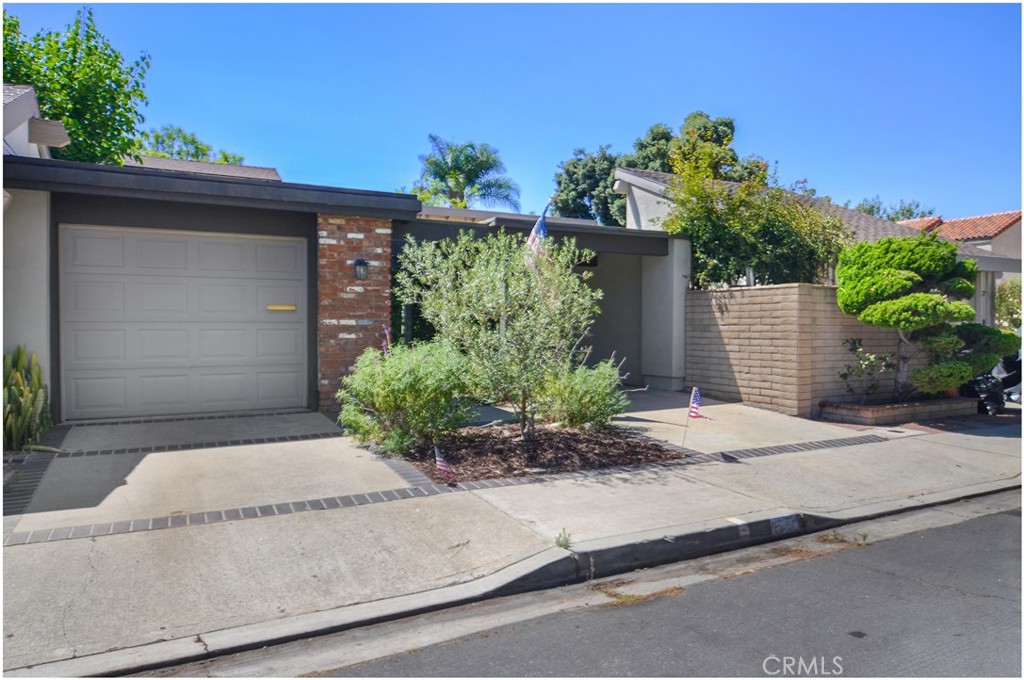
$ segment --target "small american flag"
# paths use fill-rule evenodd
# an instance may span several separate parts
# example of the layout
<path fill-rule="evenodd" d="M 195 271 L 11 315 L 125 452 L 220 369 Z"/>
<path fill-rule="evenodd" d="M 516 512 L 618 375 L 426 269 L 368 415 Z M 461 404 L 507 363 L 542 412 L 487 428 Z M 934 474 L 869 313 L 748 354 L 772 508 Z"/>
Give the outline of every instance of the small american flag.
<path fill-rule="evenodd" d="M 699 389 L 695 386 L 692 391 L 689 412 L 689 418 L 702 418 L 713 422 L 713 419 L 707 416 L 701 415 L 699 410 L 701 405 Z"/>
<path fill-rule="evenodd" d="M 435 458 L 435 465 L 443 477 L 451 482 L 455 482 L 455 477 L 443 456 L 439 448 L 435 444 L 434 448 Z"/>
<path fill-rule="evenodd" d="M 527 241 L 527 245 L 531 252 L 527 254 L 527 263 L 536 270 L 537 269 L 536 258 L 541 255 L 541 241 L 549 236 L 546 226 L 546 213 L 551 203 L 545 206 L 544 210 L 531 231 Z"/>

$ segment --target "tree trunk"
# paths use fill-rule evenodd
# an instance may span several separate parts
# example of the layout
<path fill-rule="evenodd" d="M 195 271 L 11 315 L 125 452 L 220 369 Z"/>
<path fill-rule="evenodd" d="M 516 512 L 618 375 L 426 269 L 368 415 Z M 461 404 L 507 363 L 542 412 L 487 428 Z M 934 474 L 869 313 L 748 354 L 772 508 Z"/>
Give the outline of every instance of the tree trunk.
<path fill-rule="evenodd" d="M 894 399 L 898 404 L 907 401 L 913 393 L 914 389 L 909 380 L 910 349 L 911 345 L 910 340 L 906 337 L 902 331 L 898 331 L 899 338 L 895 360 L 895 378 Z"/>

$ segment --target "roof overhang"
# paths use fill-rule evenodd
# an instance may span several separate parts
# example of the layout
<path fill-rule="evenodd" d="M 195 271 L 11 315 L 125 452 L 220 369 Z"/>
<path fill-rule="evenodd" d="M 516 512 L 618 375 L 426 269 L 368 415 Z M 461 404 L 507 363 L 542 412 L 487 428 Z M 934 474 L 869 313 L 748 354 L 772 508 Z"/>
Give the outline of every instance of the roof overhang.
<path fill-rule="evenodd" d="M 623 185 L 627 184 L 641 188 L 658 195 L 664 195 L 666 189 L 666 185 L 629 173 L 627 169 L 620 168 L 616 168 L 614 172 L 615 181 L 613 185 L 613 191 L 620 194 L 626 194 L 628 189 Z"/>
<path fill-rule="evenodd" d="M 315 213 L 341 214 L 397 219 L 414 219 L 420 210 L 421 203 L 411 195 L 217 176 L 133 167 L 115 166 L 10 156 L 4 156 L 3 187 L 8 188 L 170 201 Z"/>
<path fill-rule="evenodd" d="M 21 125 L 34 117 L 39 117 L 40 113 L 34 92 L 31 88 L 25 90 L 3 105 L 3 124 L 4 138 Z"/>
<path fill-rule="evenodd" d="M 1020 273 L 1022 270 L 1020 258 L 1013 258 L 990 255 L 991 256 L 981 256 L 973 254 L 966 256 L 962 254 L 958 254 L 958 261 L 969 258 L 977 261 L 978 271 L 1002 273 Z"/>
<path fill-rule="evenodd" d="M 609 253 L 654 256 L 668 255 L 669 241 L 680 237 L 674 236 L 658 231 L 643 232 L 616 227 L 602 226 L 593 221 L 562 218 L 546 218 L 546 226 L 550 236 L 554 238 L 575 238 L 578 247 L 588 249 L 598 253 Z M 395 234 L 399 239 L 411 235 L 420 240 L 438 240 L 457 237 L 461 231 L 468 231 L 481 237 L 504 229 L 508 233 L 528 234 L 537 221 L 538 216 L 509 214 L 498 216 L 493 215 L 489 218 L 474 222 L 457 221 L 442 219 L 427 219 L 424 215 L 414 221 L 396 225 Z"/>

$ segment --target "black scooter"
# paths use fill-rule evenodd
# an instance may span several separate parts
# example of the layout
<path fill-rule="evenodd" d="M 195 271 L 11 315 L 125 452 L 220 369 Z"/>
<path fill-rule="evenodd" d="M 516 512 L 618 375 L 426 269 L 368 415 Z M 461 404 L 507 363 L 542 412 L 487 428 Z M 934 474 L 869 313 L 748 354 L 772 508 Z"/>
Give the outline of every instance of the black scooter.
<path fill-rule="evenodd" d="M 1008 392 L 1021 383 L 1021 364 L 1020 351 L 1014 355 L 1003 357 L 998 365 L 988 372 L 978 375 L 960 387 L 959 392 L 961 396 L 978 398 L 978 414 L 996 415 L 1004 411 Z M 1003 376 L 997 378 L 996 374 Z"/>

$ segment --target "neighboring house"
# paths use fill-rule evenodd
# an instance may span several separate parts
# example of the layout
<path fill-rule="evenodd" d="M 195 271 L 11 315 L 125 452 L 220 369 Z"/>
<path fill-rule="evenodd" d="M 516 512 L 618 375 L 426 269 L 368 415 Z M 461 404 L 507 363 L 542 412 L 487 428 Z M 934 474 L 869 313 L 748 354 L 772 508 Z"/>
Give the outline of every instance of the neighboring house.
<path fill-rule="evenodd" d="M 674 178 L 672 174 L 642 170 L 618 168 L 615 172 L 615 191 L 627 196 L 627 229 L 657 230 L 671 209 L 663 194 Z M 1016 213 L 1016 252 L 1011 249 L 998 253 L 987 248 L 977 247 L 974 242 L 966 241 L 958 247 L 959 257 L 975 259 L 979 266 L 975 298 L 971 301 L 979 321 L 991 325 L 994 317 L 995 278 L 1005 274 L 1019 274 L 1021 270 L 1019 233 L 1020 225 L 1020 211 Z M 874 242 L 889 236 L 914 236 L 920 232 L 914 226 L 893 222 L 834 204 L 825 199 L 811 198 L 812 202 L 822 210 L 841 219 L 859 240 Z M 943 231 L 947 222 L 938 231 L 940 237 L 962 240 Z"/>
<path fill-rule="evenodd" d="M 335 391 L 363 349 L 380 345 L 392 317 L 391 256 L 410 234 L 421 240 L 453 235 L 463 228 L 485 233 L 501 228 L 526 235 L 536 216 L 423 207 L 413 196 L 281 182 L 273 171 L 209 164 L 145 159 L 141 166 L 111 166 L 5 155 L 3 188 L 11 198 L 4 211 L 4 351 L 23 343 L 39 355 L 47 374 L 56 418 L 61 421 L 304 408 L 336 413 Z M 551 218 L 548 225 L 553 236 L 570 235 L 599 254 L 594 277 L 605 290 L 605 307 L 616 310 L 597 323 L 595 344 L 604 355 L 616 348 L 639 366 L 644 322 L 657 330 L 674 312 L 651 301 L 644 317 L 634 299 L 647 278 L 685 241 L 663 234 L 610 230 L 586 221 Z"/>
<path fill-rule="evenodd" d="M 902 221 L 898 223 L 923 231 L 931 233 L 975 247 L 997 256 L 1021 259 L 1021 226 L 1022 212 L 1017 210 L 985 215 L 961 218 L 945 221 L 939 216 L 934 216 Z M 1019 278 L 1021 273 L 1017 272 L 999 273 L 996 278 L 997 283 L 1007 277 Z"/>
<path fill-rule="evenodd" d="M 61 148 L 69 144 L 70 140 L 61 122 L 42 119 L 34 89 L 26 85 L 3 84 L 3 113 L 4 137 L 3 156 L 12 155 L 39 158 L 50 158 L 49 147 Z M 9 199 L 9 195 L 4 191 L 4 203 L 5 209 Z"/>
<path fill-rule="evenodd" d="M 834 286 L 802 284 L 771 286 L 742 286 L 710 291 L 688 289 L 689 257 L 685 269 L 681 268 L 672 280 L 661 280 L 656 288 L 663 295 L 672 295 L 671 307 L 686 319 L 681 332 L 671 335 L 672 385 L 697 385 L 710 397 L 743 401 L 798 416 L 817 416 L 821 400 L 849 398 L 847 387 L 839 376 L 853 360 L 843 343 L 850 338 L 860 338 L 868 353 L 893 353 L 898 338 L 892 329 L 867 326 L 837 309 Z M 671 209 L 664 193 L 675 176 L 657 172 L 622 168 L 615 170 L 615 191 L 626 196 L 627 231 L 658 232 Z M 973 304 L 979 321 L 990 324 L 993 320 L 994 276 L 1002 272 L 1020 272 L 1020 258 L 999 257 L 970 245 L 960 244 L 957 254 L 978 260 L 979 272 Z M 842 219 L 858 240 L 874 242 L 887 236 L 911 236 L 920 233 L 914 229 L 812 198 L 820 208 Z M 891 394 L 893 384 L 889 383 L 876 396 Z"/>

